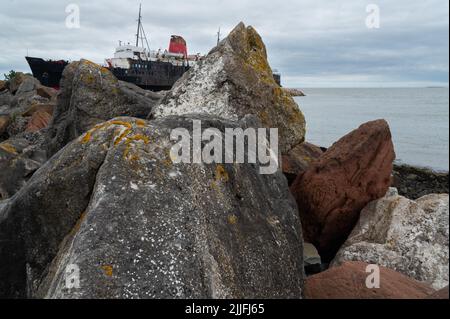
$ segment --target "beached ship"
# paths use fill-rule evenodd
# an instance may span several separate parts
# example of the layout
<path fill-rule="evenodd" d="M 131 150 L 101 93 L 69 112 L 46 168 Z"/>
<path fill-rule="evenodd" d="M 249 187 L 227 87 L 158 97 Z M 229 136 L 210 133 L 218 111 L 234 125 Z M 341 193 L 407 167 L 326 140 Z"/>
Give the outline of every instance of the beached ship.
<path fill-rule="evenodd" d="M 132 83 L 144 89 L 156 91 L 171 89 L 175 82 L 191 67 L 200 61 L 202 58 L 201 54 L 189 55 L 186 42 L 183 37 L 176 35 L 171 36 L 168 49 L 164 50 L 150 50 L 148 40 L 142 23 L 141 6 L 139 10 L 138 22 L 135 45 L 119 43 L 119 46 L 115 49 L 114 57 L 105 60 L 105 66 L 120 80 Z M 26 57 L 34 76 L 44 85 L 52 87 L 58 88 L 62 73 L 68 61 L 45 61 L 39 58 Z M 280 75 L 274 71 L 274 78 L 280 85 Z"/>
<path fill-rule="evenodd" d="M 26 59 L 29 65 L 33 75 L 36 78 L 45 86 L 52 87 L 58 89 L 64 68 L 68 65 L 69 61 L 61 60 L 56 61 L 52 60 L 45 60 L 41 58 L 27 56 Z"/>
<path fill-rule="evenodd" d="M 141 7 L 139 11 L 136 41 L 134 46 L 129 44 L 125 45 L 119 42 L 119 47 L 117 47 L 113 58 L 106 60 L 107 66 L 116 77 L 120 80 L 133 83 L 145 89 L 156 90 L 169 90 L 173 85 L 187 70 L 201 59 L 200 54 L 192 55 L 188 55 L 187 45 L 183 37 L 176 35 L 172 35 L 170 41 L 168 50 L 150 50 L 145 32 L 142 24 Z"/>
<path fill-rule="evenodd" d="M 113 58 L 106 59 L 106 67 L 120 80 L 132 83 L 142 88 L 156 91 L 170 89 L 177 80 L 194 64 L 201 59 L 200 54 L 192 55 L 188 55 L 187 46 L 186 41 L 180 36 L 176 35 L 172 35 L 170 41 L 168 50 L 164 50 L 150 51 L 148 41 L 142 23 L 141 6 L 139 12 L 137 32 L 135 45 L 123 45 L 119 41 L 119 47 L 117 47 Z M 34 57 L 26 57 L 34 77 L 38 79 L 43 85 L 58 88 L 64 67 L 70 62 L 62 60 L 58 61 L 46 60 Z"/>

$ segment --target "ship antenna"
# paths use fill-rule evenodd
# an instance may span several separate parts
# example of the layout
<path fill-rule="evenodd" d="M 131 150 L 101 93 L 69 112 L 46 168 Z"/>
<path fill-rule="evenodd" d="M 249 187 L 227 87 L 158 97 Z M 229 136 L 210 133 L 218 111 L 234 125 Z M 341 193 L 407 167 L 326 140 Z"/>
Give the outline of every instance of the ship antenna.
<path fill-rule="evenodd" d="M 219 45 L 220 41 L 221 33 L 221 29 L 220 26 L 217 34 L 217 45 Z"/>
<path fill-rule="evenodd" d="M 139 45 L 139 42 L 141 26 L 141 10 L 142 4 L 140 4 L 139 11 L 138 23 L 136 39 L 136 47 L 140 46 Z"/>

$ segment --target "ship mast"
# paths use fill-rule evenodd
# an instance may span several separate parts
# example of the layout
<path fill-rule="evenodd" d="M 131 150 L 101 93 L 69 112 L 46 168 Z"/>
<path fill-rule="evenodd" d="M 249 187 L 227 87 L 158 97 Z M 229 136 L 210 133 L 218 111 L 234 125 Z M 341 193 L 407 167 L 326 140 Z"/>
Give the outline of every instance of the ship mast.
<path fill-rule="evenodd" d="M 142 19 L 141 13 L 141 9 L 142 5 L 140 3 L 139 11 L 138 24 L 136 38 L 136 47 L 140 46 L 139 45 L 140 34 L 141 26 L 141 17 Z"/>

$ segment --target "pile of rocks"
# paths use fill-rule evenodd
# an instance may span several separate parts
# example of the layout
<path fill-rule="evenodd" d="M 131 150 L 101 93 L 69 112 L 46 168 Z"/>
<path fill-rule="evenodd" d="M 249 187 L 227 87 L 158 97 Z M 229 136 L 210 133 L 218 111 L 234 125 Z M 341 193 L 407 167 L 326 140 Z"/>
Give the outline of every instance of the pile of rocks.
<path fill-rule="evenodd" d="M 293 88 L 284 88 L 285 91 L 293 97 L 300 97 L 305 96 L 304 92 L 299 89 Z"/>
<path fill-rule="evenodd" d="M 47 159 L 46 152 L 40 147 L 44 141 L 43 133 L 51 120 L 57 102 L 57 90 L 43 86 L 32 76 L 21 73 L 17 73 L 15 77 L 0 86 L 0 200 L 5 199 L 12 196 L 23 186 L 30 177 Z"/>
<path fill-rule="evenodd" d="M 298 175 L 290 188 L 297 201 L 305 240 L 313 244 L 305 244 L 305 268 L 309 276 L 306 281 L 305 297 L 310 298 L 433 298 L 448 297 L 449 239 L 448 179 L 446 188 L 427 188 L 431 183 L 420 184 L 424 176 L 434 175 L 436 181 L 445 175 L 417 169 L 416 189 L 430 193 L 434 190 L 442 190 L 442 194 L 430 194 L 414 200 L 399 195 L 397 189 L 388 187 L 393 183 L 400 181 L 398 171 L 405 172 L 405 167 L 393 166 L 395 155 L 388 124 L 384 121 L 379 120 L 364 124 L 338 141 L 321 155 L 318 150 L 314 159 L 306 165 L 297 166 Z M 312 147 L 306 144 L 303 149 L 297 146 L 298 152 L 290 155 L 285 160 L 289 165 L 283 165 L 288 178 L 293 175 L 291 162 L 307 157 Z M 378 266 L 381 283 L 378 289 L 367 288 L 366 281 L 371 264 Z M 439 184 L 444 185 L 443 177 Z M 412 174 L 413 167 L 407 171 Z"/>
<path fill-rule="evenodd" d="M 1 297 L 69 298 L 302 298 L 304 277 L 301 225 L 295 202 L 290 194 L 287 182 L 281 171 L 271 175 L 261 175 L 257 164 L 173 164 L 170 155 L 171 131 L 176 128 L 184 128 L 192 133 L 192 120 L 199 119 L 205 128 L 216 128 L 223 132 L 224 128 L 280 127 L 283 148 L 287 150 L 304 140 L 304 119 L 295 102 L 280 89 L 271 76 L 264 45 L 254 29 L 240 24 L 202 63 L 188 72 L 166 96 L 159 96 L 117 81 L 109 71 L 87 61 L 74 62 L 65 69 L 55 112 L 39 148 L 45 150 L 49 158 L 17 191 L 14 196 L 0 202 L 0 293 Z M 81 271 L 79 290 L 66 287 L 66 271 L 75 264 Z M 13 157 L 22 154 L 21 150 L 7 147 Z M 219 106 L 223 111 L 221 118 L 212 111 Z"/>
<path fill-rule="evenodd" d="M 204 59 L 186 73 L 168 93 L 153 93 L 117 80 L 108 70 L 86 60 L 71 63 L 64 71 L 59 93 L 44 87 L 30 76 L 21 74 L 7 83 L 0 84 L 0 297 L 15 298 L 392 298 L 441 298 L 448 290 L 436 291 L 448 285 L 448 194 L 430 195 L 414 201 L 400 196 L 390 187 L 395 155 L 388 124 L 383 119 L 365 123 L 326 150 L 305 142 L 305 120 L 297 104 L 274 80 L 264 44 L 255 30 L 241 23 Z M 193 120 L 201 120 L 203 129 L 210 128 L 224 136 L 226 128 L 278 128 L 282 165 L 275 174 L 261 175 L 259 164 L 231 163 L 175 164 L 171 153 L 173 129 L 183 129 L 193 137 Z M 367 267 L 372 263 L 380 266 L 381 289 L 375 290 L 366 287 Z M 76 287 L 66 285 L 68 275 L 79 275 Z"/>
<path fill-rule="evenodd" d="M 18 73 L 11 80 L 0 85 L 0 142 L 18 134 L 26 132 L 35 132 L 47 127 L 52 115 L 56 102 L 56 90 L 41 85 L 38 80 L 29 75 Z"/>

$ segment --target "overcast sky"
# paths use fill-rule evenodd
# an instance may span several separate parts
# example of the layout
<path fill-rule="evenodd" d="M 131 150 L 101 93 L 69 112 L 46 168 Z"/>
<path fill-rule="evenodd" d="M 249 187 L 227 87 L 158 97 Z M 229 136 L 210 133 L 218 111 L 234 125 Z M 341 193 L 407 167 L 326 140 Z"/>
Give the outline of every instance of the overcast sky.
<path fill-rule="evenodd" d="M 24 56 L 28 54 L 35 57 L 76 60 L 84 57 L 102 64 L 105 58 L 112 57 L 119 40 L 133 42 L 139 3 L 143 4 L 143 23 L 152 49 L 166 48 L 171 34 L 180 34 L 187 40 L 190 53 L 207 53 L 215 44 L 217 31 L 220 25 L 224 36 L 240 21 L 255 27 L 267 45 L 271 65 L 282 73 L 284 85 L 292 87 L 355 87 L 416 86 L 448 86 L 449 66 L 449 5 L 447 0 L 289 0 L 285 1 L 267 0 L 182 0 L 157 1 L 139 0 L 81 0 L 77 1 L 53 0 L 0 0 L 0 78 L 10 69 L 30 72 Z M 70 29 L 66 27 L 66 6 L 73 3 L 80 7 L 80 28 Z M 380 10 L 380 28 L 366 28 L 367 4 L 377 4 Z"/>

